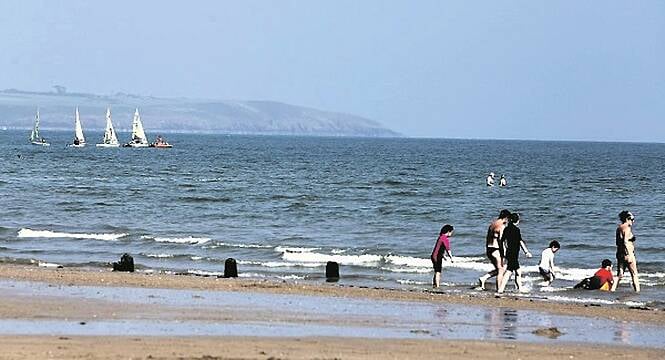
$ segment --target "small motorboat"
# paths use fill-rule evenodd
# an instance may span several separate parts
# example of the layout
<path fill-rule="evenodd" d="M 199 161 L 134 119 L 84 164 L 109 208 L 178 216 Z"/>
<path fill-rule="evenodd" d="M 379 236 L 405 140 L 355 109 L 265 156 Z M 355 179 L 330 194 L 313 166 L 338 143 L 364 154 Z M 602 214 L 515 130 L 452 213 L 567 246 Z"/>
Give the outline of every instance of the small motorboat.
<path fill-rule="evenodd" d="M 150 144 L 150 147 L 159 148 L 171 148 L 174 146 L 167 142 L 165 138 L 160 135 L 158 135 L 156 139 L 153 143 Z"/>

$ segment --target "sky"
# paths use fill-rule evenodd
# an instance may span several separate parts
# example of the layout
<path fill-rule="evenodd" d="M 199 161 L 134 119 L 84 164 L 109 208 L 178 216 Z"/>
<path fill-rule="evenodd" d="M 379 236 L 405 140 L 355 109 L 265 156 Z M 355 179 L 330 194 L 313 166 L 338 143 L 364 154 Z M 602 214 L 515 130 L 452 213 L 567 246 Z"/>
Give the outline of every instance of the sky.
<path fill-rule="evenodd" d="M 68 91 L 107 94 L 122 92 L 142 95 L 230 100 L 270 100 L 367 117 L 407 136 L 445 138 L 628 141 L 665 142 L 665 1 L 430 1 L 350 0 L 126 1 L 64 1 L 3 0 L 0 4 L 0 87 L 50 92 L 55 84 L 67 87 Z"/>

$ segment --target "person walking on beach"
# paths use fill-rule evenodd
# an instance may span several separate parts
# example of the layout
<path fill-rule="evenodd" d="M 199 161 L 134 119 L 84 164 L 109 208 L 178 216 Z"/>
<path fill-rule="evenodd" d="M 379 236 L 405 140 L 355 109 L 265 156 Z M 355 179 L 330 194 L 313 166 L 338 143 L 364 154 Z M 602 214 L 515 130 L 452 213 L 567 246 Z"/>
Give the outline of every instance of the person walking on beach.
<path fill-rule="evenodd" d="M 442 264 L 444 255 L 447 255 L 452 264 L 453 260 L 451 253 L 450 242 L 449 238 L 452 236 L 454 229 L 453 225 L 446 224 L 441 229 L 434 248 L 431 255 L 431 260 L 435 271 L 433 279 L 433 288 L 439 288 L 440 284 L 442 269 Z"/>
<path fill-rule="evenodd" d="M 541 260 L 539 264 L 539 271 L 544 280 L 547 281 L 547 286 L 550 286 L 555 278 L 554 271 L 554 256 L 556 252 L 560 249 L 560 245 L 558 241 L 555 240 L 550 242 L 549 247 L 542 251 L 541 256 Z"/>
<path fill-rule="evenodd" d="M 501 240 L 504 244 L 505 251 L 506 269 L 504 273 L 502 281 L 498 289 L 498 293 L 503 293 L 508 282 L 514 271 L 515 275 L 514 281 L 517 291 L 521 291 L 521 279 L 522 281 L 519 259 L 519 253 L 521 248 L 523 250 L 527 258 L 531 258 L 532 256 L 522 238 L 520 228 L 517 226 L 520 221 L 520 217 L 518 213 L 512 213 L 509 218 L 509 222 L 503 232 Z"/>
<path fill-rule="evenodd" d="M 510 211 L 504 209 L 500 211 L 499 217 L 489 225 L 486 237 L 486 254 L 495 269 L 482 276 L 478 279 L 480 288 L 484 291 L 486 281 L 490 278 L 496 276 L 496 281 L 497 289 L 498 291 L 503 275 L 503 263 L 504 251 L 501 239 L 503 231 L 507 224 L 510 215 Z"/>
<path fill-rule="evenodd" d="M 615 291 L 627 267 L 632 277 L 633 288 L 636 292 L 640 292 L 640 285 L 638 275 L 635 253 L 635 241 L 636 239 L 632 231 L 632 227 L 635 221 L 635 217 L 631 212 L 624 210 L 618 215 L 621 223 L 617 228 L 616 233 L 616 243 L 617 249 L 616 253 L 617 263 L 617 275 L 610 291 Z"/>

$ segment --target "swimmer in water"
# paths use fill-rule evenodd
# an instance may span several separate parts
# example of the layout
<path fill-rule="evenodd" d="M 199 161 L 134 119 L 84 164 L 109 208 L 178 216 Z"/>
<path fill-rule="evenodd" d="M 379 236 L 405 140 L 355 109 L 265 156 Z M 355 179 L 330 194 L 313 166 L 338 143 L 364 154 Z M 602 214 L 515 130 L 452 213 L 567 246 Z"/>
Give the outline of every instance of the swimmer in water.
<path fill-rule="evenodd" d="M 504 175 L 501 175 L 499 182 L 499 186 L 502 187 L 508 186 L 507 185 L 507 181 Z"/>
<path fill-rule="evenodd" d="M 494 186 L 494 180 L 495 174 L 492 172 L 490 172 L 486 179 L 486 184 L 489 188 L 490 187 Z"/>

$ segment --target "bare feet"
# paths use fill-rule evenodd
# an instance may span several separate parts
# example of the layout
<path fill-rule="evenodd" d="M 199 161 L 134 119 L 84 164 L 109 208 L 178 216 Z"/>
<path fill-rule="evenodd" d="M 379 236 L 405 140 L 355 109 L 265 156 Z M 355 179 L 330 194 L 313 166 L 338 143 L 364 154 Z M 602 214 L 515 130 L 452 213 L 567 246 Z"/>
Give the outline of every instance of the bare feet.
<path fill-rule="evenodd" d="M 485 290 L 485 279 L 483 279 L 482 277 L 478 279 L 479 287 L 483 290 Z"/>

